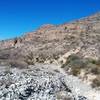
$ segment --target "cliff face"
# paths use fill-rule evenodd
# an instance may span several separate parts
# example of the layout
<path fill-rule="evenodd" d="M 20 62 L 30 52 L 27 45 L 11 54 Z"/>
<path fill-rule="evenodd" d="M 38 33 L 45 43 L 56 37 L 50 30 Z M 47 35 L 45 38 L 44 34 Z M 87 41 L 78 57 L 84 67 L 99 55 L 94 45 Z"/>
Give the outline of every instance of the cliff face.
<path fill-rule="evenodd" d="M 17 53 L 21 53 L 22 55 L 28 52 L 29 51 L 31 51 L 38 55 L 37 52 L 40 53 L 51 56 L 55 54 L 56 55 L 63 55 L 69 51 L 74 49 L 75 51 L 77 48 L 81 48 L 80 49 L 78 53 L 78 54 L 85 57 L 93 57 L 96 59 L 100 57 L 100 22 L 100 13 L 97 13 L 97 14 L 75 21 L 70 23 L 66 23 L 61 25 L 56 25 L 58 26 L 48 24 L 41 27 L 36 31 L 34 32 L 30 32 L 23 36 L 22 37 L 10 40 L 8 40 L 0 42 L 0 50 L 9 49 L 9 47 L 11 51 L 11 47 L 12 48 L 14 52 L 15 48 L 19 50 L 21 51 Z"/>

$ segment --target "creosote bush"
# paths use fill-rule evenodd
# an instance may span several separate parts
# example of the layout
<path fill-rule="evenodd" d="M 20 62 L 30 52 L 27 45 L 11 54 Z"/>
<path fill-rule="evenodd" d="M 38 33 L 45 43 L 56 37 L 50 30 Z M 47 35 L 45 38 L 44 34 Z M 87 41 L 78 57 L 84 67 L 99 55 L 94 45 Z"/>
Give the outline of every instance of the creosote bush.
<path fill-rule="evenodd" d="M 27 56 L 26 54 L 24 61 L 29 65 L 34 65 L 35 59 L 34 60 L 34 55 L 31 51 Z"/>
<path fill-rule="evenodd" d="M 29 65 L 33 65 L 37 62 L 40 63 L 44 63 L 45 62 L 47 58 L 46 55 L 41 53 L 37 55 L 33 54 L 33 52 L 30 52 L 29 54 L 25 56 L 25 60 L 24 61 Z"/>
<path fill-rule="evenodd" d="M 65 63 L 65 65 L 64 63 L 61 67 L 65 69 L 65 70 L 71 68 L 72 73 L 71 71 L 71 73 L 75 75 L 75 71 L 78 75 L 80 72 L 81 68 L 84 68 L 85 64 L 81 57 L 77 56 L 79 55 L 72 54 L 74 55 L 70 55 L 67 59 Z"/>
<path fill-rule="evenodd" d="M 44 63 L 46 61 L 50 61 L 48 62 L 53 63 L 53 61 L 58 59 L 60 57 L 56 54 L 49 55 L 51 54 L 47 53 L 49 54 L 45 53 L 42 53 L 44 52 L 33 54 L 35 53 L 31 52 L 29 53 L 24 57 L 24 61 L 29 65 L 34 65 L 36 63 Z"/>

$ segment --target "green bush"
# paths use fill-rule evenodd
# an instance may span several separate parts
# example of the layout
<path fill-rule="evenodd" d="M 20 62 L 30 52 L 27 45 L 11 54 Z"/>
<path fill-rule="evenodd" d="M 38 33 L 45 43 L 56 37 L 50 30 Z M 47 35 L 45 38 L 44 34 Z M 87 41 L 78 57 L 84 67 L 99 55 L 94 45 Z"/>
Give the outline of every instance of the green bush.
<path fill-rule="evenodd" d="M 78 56 L 79 55 L 73 54 L 71 55 L 67 58 L 67 63 L 71 63 L 69 62 L 76 60 L 80 60 L 82 58 Z"/>
<path fill-rule="evenodd" d="M 75 67 L 76 69 L 76 67 L 85 68 L 83 67 L 87 65 L 86 64 L 82 58 L 77 55 L 73 54 L 69 56 L 66 61 L 65 64 L 64 63 L 61 67 L 63 68 L 67 66 L 71 68 Z"/>
<path fill-rule="evenodd" d="M 67 65 L 71 63 L 75 60 L 78 60 L 80 58 L 76 55 L 71 55 L 65 60 L 67 61 L 63 64 L 62 64 L 61 68 L 63 68 L 67 66 Z"/>

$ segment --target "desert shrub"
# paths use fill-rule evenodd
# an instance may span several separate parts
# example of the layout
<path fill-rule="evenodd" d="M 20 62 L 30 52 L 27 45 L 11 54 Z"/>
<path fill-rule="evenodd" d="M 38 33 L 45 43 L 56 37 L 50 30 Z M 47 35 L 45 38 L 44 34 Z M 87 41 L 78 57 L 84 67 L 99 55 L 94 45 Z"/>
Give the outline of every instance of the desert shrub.
<path fill-rule="evenodd" d="M 89 63 L 100 66 L 100 58 L 97 60 L 89 58 L 87 59 L 86 59 L 88 63 Z"/>
<path fill-rule="evenodd" d="M 75 60 L 71 62 L 67 65 L 72 68 L 74 67 L 77 68 L 75 67 L 84 68 L 85 67 L 85 63 L 81 60 Z"/>
<path fill-rule="evenodd" d="M 81 72 L 82 69 L 86 69 L 87 67 L 87 62 L 85 62 L 85 60 L 79 56 L 75 54 L 71 54 L 73 55 L 70 55 L 67 59 L 65 64 L 61 64 L 63 65 L 60 67 L 65 68 L 63 69 L 69 72 L 69 74 L 75 75 L 73 76 L 78 76 Z"/>
<path fill-rule="evenodd" d="M 63 61 L 60 61 L 61 65 L 62 63 L 61 68 L 65 68 L 67 65 L 68 64 L 63 64 Z"/>
<path fill-rule="evenodd" d="M 24 57 L 25 58 L 24 61 L 29 65 L 33 65 L 37 62 L 38 63 L 44 63 L 48 57 L 47 56 L 47 55 L 43 53 L 39 53 L 35 54 L 32 52 L 31 52 Z"/>
<path fill-rule="evenodd" d="M 61 67 L 63 68 L 67 66 L 71 68 L 76 67 L 78 67 L 83 68 L 85 65 L 86 67 L 86 65 L 83 59 L 77 55 L 73 54 L 69 56 L 66 61 Z"/>
<path fill-rule="evenodd" d="M 87 62 L 92 64 L 96 64 L 98 62 L 94 59 L 88 58 L 86 60 Z"/>
<path fill-rule="evenodd" d="M 92 64 L 97 64 L 97 61 L 93 59 L 91 61 Z"/>
<path fill-rule="evenodd" d="M 53 54 L 52 57 L 52 58 L 56 60 L 60 57 L 56 54 Z"/>
<path fill-rule="evenodd" d="M 99 76 L 92 81 L 92 86 L 93 88 L 100 87 L 100 76 Z"/>
<path fill-rule="evenodd" d="M 40 63 L 44 63 L 46 60 L 47 56 L 46 55 L 41 53 L 41 54 L 38 55 L 38 62 Z"/>
<path fill-rule="evenodd" d="M 76 76 L 79 74 L 80 74 L 82 68 L 83 69 L 84 69 L 86 73 L 91 73 L 96 75 L 100 75 L 100 60 L 97 60 L 89 58 L 83 58 L 75 54 L 73 54 L 69 56 L 64 64 L 63 63 L 61 67 L 65 69 L 63 70 L 69 71 L 67 70 L 71 69 L 70 73 Z"/>
<path fill-rule="evenodd" d="M 96 66 L 92 68 L 91 69 L 91 73 L 96 74 L 94 75 L 100 74 L 100 68 Z"/>
<path fill-rule="evenodd" d="M 84 60 L 84 59 L 77 55 L 73 54 L 72 55 L 68 57 L 67 64 L 69 67 L 73 68 L 73 67 L 75 68 L 80 67 L 78 68 L 83 68 L 87 65 Z"/>
<path fill-rule="evenodd" d="M 87 69 L 88 73 L 92 73 L 96 75 L 99 74 L 100 74 L 100 73 L 99 60 L 96 60 L 88 58 L 89 59 L 85 59 L 87 64 L 86 71 Z"/>
<path fill-rule="evenodd" d="M 72 68 L 71 73 L 72 75 L 77 76 L 81 73 L 81 68 L 77 67 L 78 68 Z"/>
<path fill-rule="evenodd" d="M 79 55 L 73 54 L 71 55 L 67 58 L 68 63 L 69 62 L 74 60 L 78 60 L 82 57 L 77 56 Z"/>
<path fill-rule="evenodd" d="M 68 28 L 65 26 L 64 30 L 66 30 Z"/>
<path fill-rule="evenodd" d="M 25 57 L 24 61 L 29 65 L 34 65 L 35 62 L 34 55 L 31 51 L 30 53 L 28 53 Z"/>

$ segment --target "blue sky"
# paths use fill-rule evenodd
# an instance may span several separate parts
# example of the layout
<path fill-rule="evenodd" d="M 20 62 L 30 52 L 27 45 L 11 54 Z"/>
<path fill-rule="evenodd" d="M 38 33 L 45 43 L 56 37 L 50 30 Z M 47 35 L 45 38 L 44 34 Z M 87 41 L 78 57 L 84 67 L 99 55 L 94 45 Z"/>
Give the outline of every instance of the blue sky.
<path fill-rule="evenodd" d="M 4 39 L 8 39 L 14 37 L 22 35 L 23 33 L 36 30 L 38 27 L 44 24 L 59 24 L 67 22 L 80 18 L 93 14 L 100 11 L 100 0 L 0 0 L 0 40 Z"/>

